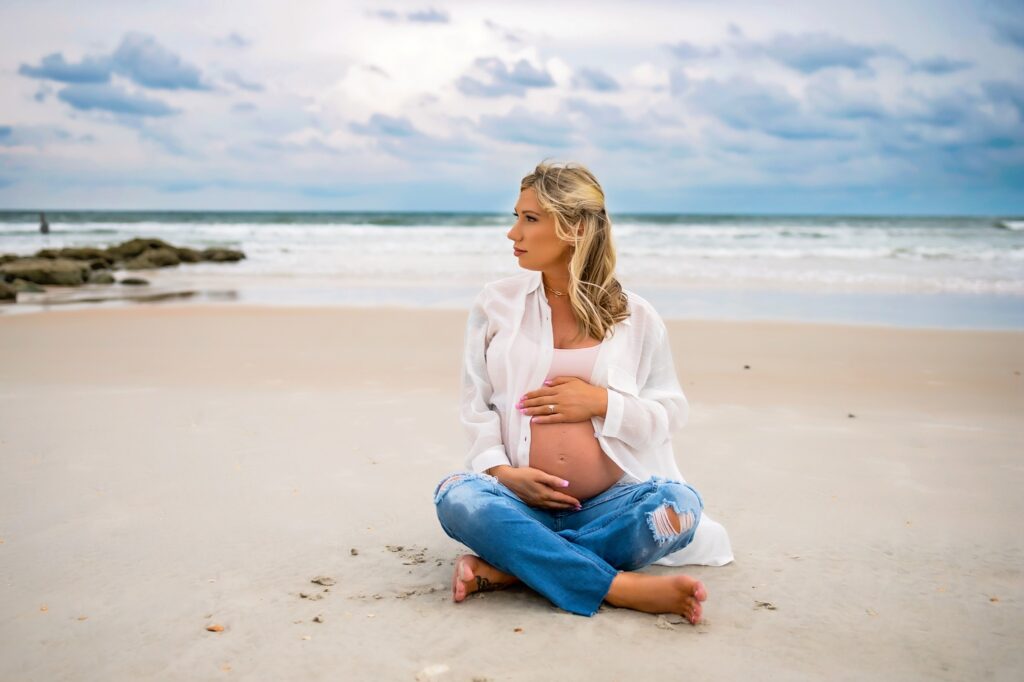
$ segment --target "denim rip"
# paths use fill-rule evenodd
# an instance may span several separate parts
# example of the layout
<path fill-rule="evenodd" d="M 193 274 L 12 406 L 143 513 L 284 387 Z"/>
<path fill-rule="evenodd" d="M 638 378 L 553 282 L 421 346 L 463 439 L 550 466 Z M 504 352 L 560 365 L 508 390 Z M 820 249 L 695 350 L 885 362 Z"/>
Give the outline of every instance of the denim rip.
<path fill-rule="evenodd" d="M 491 475 L 481 472 L 461 472 L 454 474 L 449 474 L 439 482 L 435 488 L 433 496 L 435 505 L 439 504 L 448 491 L 457 485 L 474 479 L 497 482 L 497 478 Z"/>
<path fill-rule="evenodd" d="M 646 514 L 646 520 L 653 536 L 659 547 L 684 535 L 694 527 L 696 519 L 692 511 L 688 510 L 683 514 L 677 501 L 668 497 L 664 503 L 654 510 Z M 653 483 L 656 491 L 671 481 L 663 477 L 652 476 L 648 482 Z M 678 531 L 668 514 L 669 507 L 674 511 L 679 525 Z M 694 492 L 703 510 L 703 500 L 693 487 L 684 483 L 682 485 Z"/>

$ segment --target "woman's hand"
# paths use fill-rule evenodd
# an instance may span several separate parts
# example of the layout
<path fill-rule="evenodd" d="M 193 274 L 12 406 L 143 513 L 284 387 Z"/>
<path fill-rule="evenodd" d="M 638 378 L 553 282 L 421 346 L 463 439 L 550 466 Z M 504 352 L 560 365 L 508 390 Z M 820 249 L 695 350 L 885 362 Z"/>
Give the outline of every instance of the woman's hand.
<path fill-rule="evenodd" d="M 532 415 L 531 422 L 540 424 L 585 421 L 594 416 L 605 416 L 607 408 L 607 389 L 592 385 L 576 377 L 560 376 L 545 382 L 545 387 L 524 394 L 518 406 L 524 414 Z M 553 410 L 547 406 L 553 405 Z"/>
<path fill-rule="evenodd" d="M 575 509 L 581 507 L 578 499 L 557 490 L 567 486 L 568 482 L 558 477 L 532 467 L 513 467 L 506 465 L 500 465 L 487 470 L 490 474 L 496 477 L 504 485 L 511 490 L 528 506 L 552 509 Z"/>

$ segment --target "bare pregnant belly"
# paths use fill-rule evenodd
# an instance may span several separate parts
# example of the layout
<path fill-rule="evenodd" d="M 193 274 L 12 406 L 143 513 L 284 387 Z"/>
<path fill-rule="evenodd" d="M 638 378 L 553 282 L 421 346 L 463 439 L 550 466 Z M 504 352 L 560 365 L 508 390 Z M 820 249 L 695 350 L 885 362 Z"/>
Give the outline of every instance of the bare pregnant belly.
<path fill-rule="evenodd" d="M 582 501 L 603 492 L 623 476 L 623 471 L 604 453 L 595 437 L 592 423 L 588 420 L 581 422 L 543 424 L 531 423 L 531 444 L 529 458 L 530 466 L 569 481 L 570 485 L 559 490 Z"/>

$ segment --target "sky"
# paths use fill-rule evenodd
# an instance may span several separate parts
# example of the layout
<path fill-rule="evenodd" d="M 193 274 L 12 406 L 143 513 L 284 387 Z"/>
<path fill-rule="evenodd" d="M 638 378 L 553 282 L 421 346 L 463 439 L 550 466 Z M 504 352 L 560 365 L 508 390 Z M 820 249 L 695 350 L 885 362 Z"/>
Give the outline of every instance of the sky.
<path fill-rule="evenodd" d="M 397 210 L 512 211 L 521 179 L 543 159 L 584 163 L 602 183 L 610 212 L 1024 215 L 1024 0 L 769 1 L 501 2 L 163 2 L 0 0 L 0 209 L 249 210 Z"/>

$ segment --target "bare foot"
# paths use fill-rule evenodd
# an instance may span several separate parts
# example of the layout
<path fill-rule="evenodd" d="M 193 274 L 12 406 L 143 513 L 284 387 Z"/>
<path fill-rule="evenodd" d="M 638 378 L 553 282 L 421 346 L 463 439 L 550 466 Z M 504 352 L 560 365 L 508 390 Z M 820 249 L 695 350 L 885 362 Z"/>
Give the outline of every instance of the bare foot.
<path fill-rule="evenodd" d="M 463 601 L 468 595 L 478 591 L 490 591 L 502 589 L 520 581 L 517 577 L 500 571 L 475 555 L 465 554 L 456 559 L 452 582 L 453 599 L 457 602 Z"/>
<path fill-rule="evenodd" d="M 668 613 L 681 614 L 693 624 L 700 622 L 702 612 L 702 603 L 707 597 L 706 587 L 698 580 L 686 575 L 676 575 L 658 576 L 634 572 L 620 572 L 613 581 L 605 600 L 614 606 L 628 608 L 650 613 Z"/>

